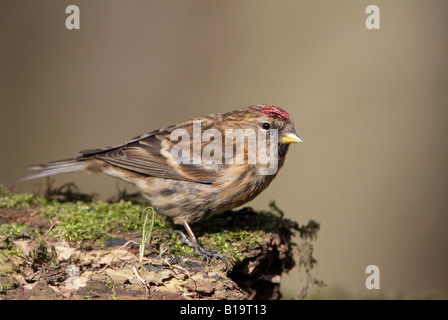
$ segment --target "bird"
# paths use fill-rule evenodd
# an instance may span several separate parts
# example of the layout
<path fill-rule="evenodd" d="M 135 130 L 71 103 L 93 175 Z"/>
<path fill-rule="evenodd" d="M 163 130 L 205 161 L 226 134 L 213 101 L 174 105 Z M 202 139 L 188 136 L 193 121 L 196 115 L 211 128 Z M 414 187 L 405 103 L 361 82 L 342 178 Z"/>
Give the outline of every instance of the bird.
<path fill-rule="evenodd" d="M 173 223 L 184 226 L 189 238 L 179 231 L 183 242 L 194 248 L 196 253 L 208 262 L 210 257 L 221 259 L 227 264 L 225 258 L 216 250 L 205 248 L 198 241 L 190 225 L 198 221 L 241 206 L 252 200 L 269 186 L 284 163 L 290 144 L 303 142 L 295 130 L 293 121 L 288 113 L 283 109 L 273 105 L 261 104 L 246 107 L 224 113 L 217 113 L 195 118 L 140 135 L 122 144 L 101 148 L 80 151 L 78 155 L 72 158 L 33 165 L 26 168 L 35 172 L 18 179 L 22 181 L 64 173 L 83 171 L 90 173 L 100 173 L 123 180 L 136 186 L 149 201 L 157 213 L 173 218 Z M 260 161 L 270 149 L 269 161 Z M 257 145 L 262 153 L 252 154 Z"/>

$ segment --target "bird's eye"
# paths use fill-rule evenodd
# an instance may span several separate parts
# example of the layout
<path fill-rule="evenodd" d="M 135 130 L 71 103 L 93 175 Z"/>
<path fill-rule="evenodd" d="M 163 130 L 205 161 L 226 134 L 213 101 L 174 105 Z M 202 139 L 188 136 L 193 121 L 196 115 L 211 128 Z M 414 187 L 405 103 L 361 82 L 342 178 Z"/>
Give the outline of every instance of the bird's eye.
<path fill-rule="evenodd" d="M 262 126 L 262 128 L 266 130 L 270 129 L 270 124 L 268 123 L 263 123 Z"/>

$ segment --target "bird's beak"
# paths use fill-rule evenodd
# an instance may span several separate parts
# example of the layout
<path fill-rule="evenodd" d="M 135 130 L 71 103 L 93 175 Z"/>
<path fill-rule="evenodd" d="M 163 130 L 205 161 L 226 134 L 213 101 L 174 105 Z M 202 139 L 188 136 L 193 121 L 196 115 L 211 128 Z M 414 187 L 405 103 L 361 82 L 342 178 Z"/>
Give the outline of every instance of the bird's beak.
<path fill-rule="evenodd" d="M 293 133 L 286 133 L 288 134 L 284 134 L 280 139 L 281 142 L 285 144 L 296 143 L 302 143 L 303 141 L 297 134 Z"/>

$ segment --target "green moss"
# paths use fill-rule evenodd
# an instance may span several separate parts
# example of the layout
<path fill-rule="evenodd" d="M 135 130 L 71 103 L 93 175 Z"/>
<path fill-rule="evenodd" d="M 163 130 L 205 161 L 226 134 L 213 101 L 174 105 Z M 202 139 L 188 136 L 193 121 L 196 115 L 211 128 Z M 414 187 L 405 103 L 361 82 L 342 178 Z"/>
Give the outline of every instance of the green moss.
<path fill-rule="evenodd" d="M 17 194 L 11 193 L 7 190 L 4 187 L 0 186 L 0 207 L 9 208 L 21 208 L 25 207 L 28 208 L 34 206 L 38 206 L 43 204 L 47 202 L 45 198 L 41 196 L 36 196 L 32 194 L 27 193 L 23 193 Z"/>
<path fill-rule="evenodd" d="M 26 229 L 26 225 L 24 224 L 3 224 L 1 225 L 0 226 L 0 235 L 2 235 L 12 239 L 16 239 L 21 237 L 23 236 Z"/>
<path fill-rule="evenodd" d="M 3 275 L 4 276 L 0 277 L 0 294 L 5 293 L 9 290 L 12 290 L 20 286 L 20 284 L 18 280 L 13 276 Z"/>
<path fill-rule="evenodd" d="M 285 236 L 290 235 L 293 230 L 299 230 L 297 223 L 291 221 L 283 218 L 283 214 L 277 207 L 274 202 L 270 202 L 270 210 L 256 212 L 250 208 L 246 208 L 236 211 L 231 211 L 215 216 L 210 219 L 202 221 L 193 225 L 192 228 L 200 243 L 204 246 L 208 248 L 217 250 L 227 258 L 235 262 L 242 260 L 243 256 L 241 252 L 262 246 L 267 233 L 275 229 L 282 229 Z M 194 249 L 182 243 L 181 238 L 177 233 L 173 233 L 167 245 L 171 253 L 177 256 L 190 256 L 195 255 Z"/>
<path fill-rule="evenodd" d="M 48 205 L 41 208 L 37 211 L 39 214 L 51 220 L 58 220 L 58 225 L 50 231 L 51 236 L 65 238 L 71 241 L 90 240 L 98 240 L 102 241 L 108 237 L 111 237 L 111 232 L 120 232 L 129 230 L 142 229 L 143 219 L 144 206 L 121 200 L 121 201 L 111 204 L 99 201 L 90 202 L 60 203 Z M 155 223 L 155 228 L 163 226 L 158 219 Z"/>
<path fill-rule="evenodd" d="M 122 200 L 112 204 L 100 201 L 86 201 L 67 202 L 60 200 L 50 200 L 42 196 L 29 194 L 14 194 L 9 192 L 5 189 L 0 187 L 0 207 L 20 209 L 25 208 L 32 208 L 36 209 L 33 214 L 42 216 L 50 221 L 54 226 L 48 234 L 54 237 L 64 238 L 70 241 L 99 240 L 101 241 L 110 236 L 112 232 L 117 232 L 142 229 L 143 222 L 144 220 L 142 216 L 145 209 L 144 205 L 136 204 Z M 22 234 L 27 225 L 5 224 L 0 226 L 0 232 L 14 238 L 18 238 Z M 161 228 L 165 227 L 157 218 L 154 223 L 154 228 Z"/>
<path fill-rule="evenodd" d="M 59 238 L 64 238 L 70 241 L 98 241 L 101 245 L 105 239 L 111 237 L 115 234 L 132 230 L 137 230 L 142 233 L 148 206 L 122 200 L 112 203 L 91 200 L 70 202 L 64 201 L 63 194 L 59 193 L 57 200 L 29 194 L 12 194 L 1 187 L 0 192 L 0 207 L 15 208 L 35 208 L 34 213 L 49 220 L 53 226 L 50 231 L 44 230 L 48 235 Z M 242 260 L 242 251 L 261 246 L 265 235 L 275 228 L 285 228 L 285 232 L 291 232 L 291 224 L 282 217 L 283 213 L 276 207 L 275 203 L 271 203 L 269 211 L 256 212 L 249 208 L 245 208 L 238 211 L 225 213 L 193 225 L 192 227 L 199 241 L 206 247 L 216 249 L 227 258 L 234 261 Z M 172 229 L 160 216 L 156 215 L 151 229 L 153 234 L 151 241 L 152 247 L 162 251 L 167 249 L 169 253 L 178 256 L 191 256 L 195 255 L 194 249 L 182 243 L 181 238 L 177 233 L 159 232 Z M 19 237 L 27 225 L 1 225 L 0 231 L 14 238 Z M 79 199 L 70 188 L 69 199 Z M 155 231 L 159 231 L 156 238 L 154 235 Z M 293 229 L 298 227 L 292 225 Z"/>
<path fill-rule="evenodd" d="M 265 236 L 265 232 L 259 230 L 250 232 L 245 230 L 237 231 L 238 232 L 225 231 L 221 233 L 214 234 L 210 234 L 210 242 L 214 248 L 215 247 L 221 252 L 230 257 L 235 261 L 239 261 L 243 259 L 242 252 L 243 250 L 262 246 L 263 242 L 263 237 Z"/>
<path fill-rule="evenodd" d="M 1 234 L 0 239 L 0 277 L 9 274 L 14 274 L 24 262 L 25 264 L 24 255 L 20 247 L 15 245 L 11 240 L 11 239 Z"/>
<path fill-rule="evenodd" d="M 96 299 L 100 297 L 96 291 L 92 291 L 91 294 L 92 295 L 85 295 L 84 294 L 83 299 L 87 300 L 91 300 Z"/>

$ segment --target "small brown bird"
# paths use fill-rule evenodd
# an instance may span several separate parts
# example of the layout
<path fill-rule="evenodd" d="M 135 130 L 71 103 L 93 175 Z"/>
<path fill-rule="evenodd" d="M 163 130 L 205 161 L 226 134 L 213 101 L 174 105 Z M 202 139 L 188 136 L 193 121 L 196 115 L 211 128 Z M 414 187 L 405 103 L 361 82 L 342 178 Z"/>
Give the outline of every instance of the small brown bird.
<path fill-rule="evenodd" d="M 74 158 L 31 166 L 27 169 L 40 171 L 18 179 L 22 181 L 62 173 L 81 171 L 92 173 L 103 173 L 133 184 L 138 187 L 149 200 L 158 213 L 173 218 L 174 223 L 183 225 L 188 233 L 190 241 L 182 234 L 184 242 L 195 248 L 196 253 L 208 261 L 208 257 L 220 258 L 227 264 L 223 256 L 216 251 L 204 248 L 199 244 L 191 229 L 190 224 L 214 214 L 238 207 L 253 199 L 269 185 L 283 165 L 290 143 L 303 142 L 296 133 L 290 115 L 281 108 L 270 105 L 256 105 L 222 114 L 213 114 L 193 119 L 144 134 L 120 145 L 97 149 L 80 151 L 80 155 Z M 265 161 L 269 153 L 269 161 Z"/>

